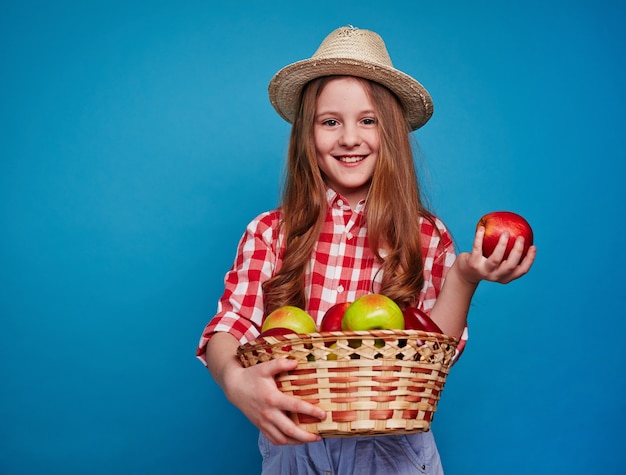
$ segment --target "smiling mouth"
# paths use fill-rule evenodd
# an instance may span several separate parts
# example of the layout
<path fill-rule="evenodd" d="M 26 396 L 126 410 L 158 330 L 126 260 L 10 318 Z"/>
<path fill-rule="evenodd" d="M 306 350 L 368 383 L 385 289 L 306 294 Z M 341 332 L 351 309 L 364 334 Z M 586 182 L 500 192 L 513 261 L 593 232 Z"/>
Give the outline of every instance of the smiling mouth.
<path fill-rule="evenodd" d="M 365 159 L 367 157 L 365 156 L 340 156 L 338 157 L 334 157 L 338 160 L 344 163 L 356 163 L 361 161 Z"/>

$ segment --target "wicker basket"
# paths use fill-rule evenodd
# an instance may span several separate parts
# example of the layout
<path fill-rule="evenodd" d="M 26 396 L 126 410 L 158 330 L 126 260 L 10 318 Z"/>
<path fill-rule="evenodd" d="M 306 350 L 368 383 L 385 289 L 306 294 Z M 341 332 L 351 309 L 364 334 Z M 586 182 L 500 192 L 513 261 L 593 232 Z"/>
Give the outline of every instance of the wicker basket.
<path fill-rule="evenodd" d="M 356 332 L 332 332 L 297 335 L 268 336 L 239 346 L 238 354 L 242 364 L 246 367 L 277 358 L 292 358 L 299 362 L 297 369 L 276 375 L 277 385 L 283 393 L 301 398 L 324 409 L 328 417 L 323 421 L 301 414 L 289 414 L 293 421 L 306 430 L 327 437 L 338 437 L 411 433 L 429 430 L 459 340 L 441 334 L 412 330 L 377 330 Z"/>

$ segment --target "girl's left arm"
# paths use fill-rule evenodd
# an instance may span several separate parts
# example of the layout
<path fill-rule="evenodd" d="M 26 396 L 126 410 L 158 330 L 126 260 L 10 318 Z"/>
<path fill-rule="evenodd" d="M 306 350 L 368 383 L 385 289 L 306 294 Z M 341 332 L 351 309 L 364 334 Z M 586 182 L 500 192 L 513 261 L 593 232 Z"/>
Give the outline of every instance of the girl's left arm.
<path fill-rule="evenodd" d="M 522 259 L 524 239 L 519 237 L 507 259 L 503 259 L 509 237 L 508 232 L 502 235 L 494 251 L 489 258 L 485 258 L 482 253 L 482 245 L 484 233 L 484 227 L 479 227 L 476 232 L 471 252 L 460 253 L 447 274 L 443 286 L 430 315 L 445 334 L 460 338 L 467 323 L 467 317 L 471 300 L 481 280 L 491 281 L 506 284 L 524 275 L 530 270 L 536 255 L 536 246 L 531 246 L 526 256 Z"/>

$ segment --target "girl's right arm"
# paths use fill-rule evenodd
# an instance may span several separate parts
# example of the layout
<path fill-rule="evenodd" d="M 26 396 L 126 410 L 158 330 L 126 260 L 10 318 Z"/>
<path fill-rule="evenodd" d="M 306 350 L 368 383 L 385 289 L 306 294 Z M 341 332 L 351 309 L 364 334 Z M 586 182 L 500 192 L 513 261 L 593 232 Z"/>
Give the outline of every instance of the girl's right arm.
<path fill-rule="evenodd" d="M 322 440 L 320 436 L 301 429 L 287 416 L 286 411 L 305 414 L 323 420 L 326 416 L 325 412 L 318 407 L 294 397 L 287 396 L 278 389 L 274 378 L 278 373 L 295 369 L 297 361 L 289 359 L 277 359 L 244 369 L 235 354 L 240 342 L 232 335 L 225 332 L 218 332 L 211 337 L 207 344 L 206 353 L 207 367 L 215 380 L 222 389 L 229 401 L 235 405 L 274 445 L 294 445 Z"/>

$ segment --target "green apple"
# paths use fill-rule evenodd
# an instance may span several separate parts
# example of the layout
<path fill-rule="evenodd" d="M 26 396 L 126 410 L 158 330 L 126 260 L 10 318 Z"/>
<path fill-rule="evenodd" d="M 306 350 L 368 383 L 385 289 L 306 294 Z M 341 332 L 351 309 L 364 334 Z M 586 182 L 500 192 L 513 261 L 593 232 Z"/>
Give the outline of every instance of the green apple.
<path fill-rule="evenodd" d="M 265 319 L 262 325 L 262 333 L 272 328 L 284 328 L 292 330 L 299 334 L 313 333 L 317 331 L 316 323 L 313 319 L 306 311 L 294 306 L 282 306 L 270 313 Z"/>
<path fill-rule="evenodd" d="M 367 294 L 355 300 L 346 310 L 342 322 L 342 329 L 345 331 L 356 331 L 381 329 L 404 330 L 404 317 L 401 309 L 393 300 L 386 296 L 381 294 Z"/>

